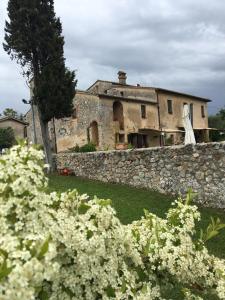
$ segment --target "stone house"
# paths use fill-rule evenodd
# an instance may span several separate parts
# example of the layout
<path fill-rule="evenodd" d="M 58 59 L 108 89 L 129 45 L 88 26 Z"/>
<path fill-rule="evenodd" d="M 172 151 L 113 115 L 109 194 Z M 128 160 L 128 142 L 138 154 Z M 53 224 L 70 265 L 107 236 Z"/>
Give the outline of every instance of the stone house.
<path fill-rule="evenodd" d="M 52 121 L 49 127 L 53 147 L 58 152 L 63 152 L 77 145 L 81 146 L 89 142 L 93 142 L 101 150 L 120 148 L 127 144 L 131 144 L 137 148 L 179 144 L 183 143 L 184 131 L 182 119 L 183 108 L 184 104 L 190 104 L 191 118 L 197 141 L 198 142 L 207 142 L 209 134 L 207 105 L 210 100 L 200 97 L 160 88 L 129 85 L 126 81 L 127 77 L 125 72 L 118 71 L 118 82 L 98 80 L 85 91 L 77 90 L 74 102 L 74 111 L 71 117 Z M 26 119 L 30 125 L 28 129 L 28 138 L 32 141 L 32 119 L 31 112 L 28 112 Z M 36 116 L 36 126 L 38 133 L 39 142 L 41 144 L 40 127 Z"/>
<path fill-rule="evenodd" d="M 28 123 L 25 122 L 21 120 L 11 117 L 0 117 L 0 128 L 6 128 L 10 127 L 13 129 L 15 136 L 15 138 L 23 139 L 27 137 L 27 129 Z"/>

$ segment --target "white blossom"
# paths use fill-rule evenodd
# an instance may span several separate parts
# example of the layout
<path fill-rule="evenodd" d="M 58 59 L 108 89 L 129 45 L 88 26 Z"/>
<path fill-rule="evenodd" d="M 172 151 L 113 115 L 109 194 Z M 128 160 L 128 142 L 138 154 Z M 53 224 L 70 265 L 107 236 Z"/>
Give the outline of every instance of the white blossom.
<path fill-rule="evenodd" d="M 165 292 L 169 286 L 178 283 L 182 288 L 186 299 L 204 299 L 195 292 L 213 292 L 221 299 L 225 299 L 225 262 L 209 254 L 201 239 L 193 241 L 193 235 L 196 234 L 195 223 L 201 218 L 196 206 L 189 205 L 179 198 L 168 212 L 166 219 L 162 219 L 146 211 L 145 217 L 128 225 L 122 225 L 116 215 L 115 211 L 110 205 L 110 201 L 96 198 L 91 199 L 86 195 L 81 195 L 75 190 L 62 193 L 48 193 L 46 189 L 48 181 L 44 173 L 44 157 L 42 152 L 30 146 L 14 146 L 8 154 L 1 156 L 0 164 L 0 300 L 34 300 L 39 299 L 62 300 L 129 299 L 142 300 L 167 299 Z"/>

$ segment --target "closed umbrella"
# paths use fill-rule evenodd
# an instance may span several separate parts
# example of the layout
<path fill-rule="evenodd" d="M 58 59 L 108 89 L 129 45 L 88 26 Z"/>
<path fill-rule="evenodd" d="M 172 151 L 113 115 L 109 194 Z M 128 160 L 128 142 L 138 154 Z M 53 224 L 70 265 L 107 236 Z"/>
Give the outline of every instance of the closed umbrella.
<path fill-rule="evenodd" d="M 189 105 L 185 104 L 183 108 L 183 123 L 185 131 L 185 145 L 190 144 L 196 144 L 196 142 L 193 129 L 192 126 L 190 118 L 190 112 Z"/>

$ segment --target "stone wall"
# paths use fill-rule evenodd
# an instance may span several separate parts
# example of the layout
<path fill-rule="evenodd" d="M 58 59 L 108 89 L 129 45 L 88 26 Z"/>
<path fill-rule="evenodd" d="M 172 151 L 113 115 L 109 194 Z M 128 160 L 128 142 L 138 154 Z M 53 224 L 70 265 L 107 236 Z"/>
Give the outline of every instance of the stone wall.
<path fill-rule="evenodd" d="M 194 191 L 198 193 L 197 200 L 201 205 L 220 208 L 225 208 L 225 143 L 212 143 L 208 144 L 202 144 L 183 146 L 177 146 L 161 148 L 155 148 L 121 151 L 115 151 L 88 153 L 70 153 L 58 154 L 56 158 L 57 168 L 67 167 L 74 170 L 76 176 L 107 182 L 126 184 L 137 187 L 142 187 L 156 190 L 163 193 L 178 194 L 179 192 L 184 193 L 191 187 Z M 138 200 L 138 192 L 137 194 L 137 202 Z"/>

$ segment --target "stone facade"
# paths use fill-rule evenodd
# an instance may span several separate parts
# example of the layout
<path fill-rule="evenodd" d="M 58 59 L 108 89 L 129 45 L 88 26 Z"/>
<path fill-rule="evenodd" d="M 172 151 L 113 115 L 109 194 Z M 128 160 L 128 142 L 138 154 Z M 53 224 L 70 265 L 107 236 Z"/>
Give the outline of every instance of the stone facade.
<path fill-rule="evenodd" d="M 81 146 L 89 142 L 96 144 L 98 150 L 114 149 L 122 145 L 132 144 L 136 148 L 142 148 L 183 143 L 184 131 L 182 119 L 183 108 L 184 104 L 189 104 L 192 109 L 193 128 L 196 132 L 197 142 L 208 142 L 208 122 L 207 105 L 210 100 L 185 94 L 152 87 L 146 87 L 130 85 L 126 83 L 126 74 L 123 72 L 119 72 L 119 81 L 115 82 L 98 80 L 90 87 L 85 91 L 77 91 L 74 100 L 74 113 L 72 117 L 53 121 L 49 124 L 53 147 L 58 152 L 64 152 L 77 145 Z M 33 133 L 32 116 L 31 111 L 27 113 L 27 120 L 30 125 L 28 129 L 28 137 L 32 140 Z M 40 131 L 40 126 L 36 124 L 38 140 L 41 142 Z M 39 117 L 35 117 L 37 123 Z M 170 109 L 168 106 L 170 101 Z"/>
<path fill-rule="evenodd" d="M 198 193 L 197 198 L 198 203 L 204 206 L 219 208 L 225 208 L 225 143 L 213 143 L 182 146 L 172 146 L 172 147 L 141 149 L 121 151 L 112 151 L 88 153 L 71 153 L 57 154 L 56 159 L 57 169 L 67 167 L 73 170 L 76 176 L 107 182 L 125 184 L 137 187 L 149 188 L 163 193 L 176 194 L 181 193 L 183 194 L 187 192 L 188 188 L 192 188 L 194 192 Z"/>

